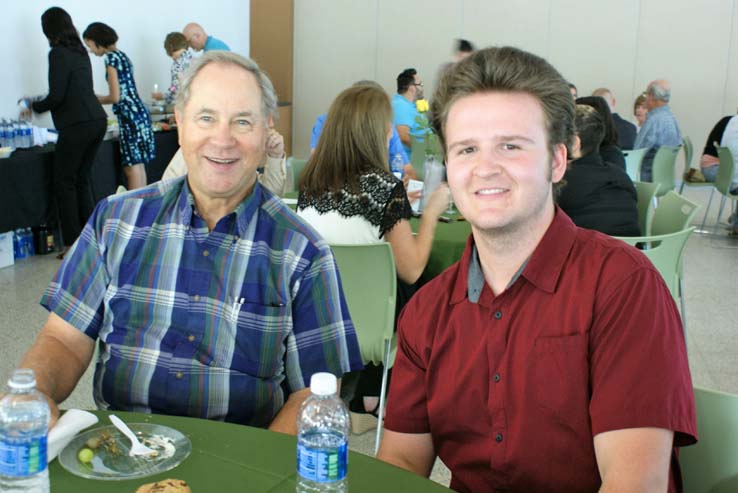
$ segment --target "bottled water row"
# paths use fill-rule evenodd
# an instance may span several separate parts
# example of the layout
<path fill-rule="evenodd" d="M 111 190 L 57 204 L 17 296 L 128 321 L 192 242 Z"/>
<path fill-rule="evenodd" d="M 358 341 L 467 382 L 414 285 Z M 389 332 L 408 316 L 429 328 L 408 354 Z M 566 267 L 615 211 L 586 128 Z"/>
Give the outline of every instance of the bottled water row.
<path fill-rule="evenodd" d="M 17 260 L 27 258 L 35 255 L 34 240 L 33 234 L 31 228 L 17 228 L 13 233 L 13 239 L 14 259 Z"/>
<path fill-rule="evenodd" d="M 33 146 L 33 127 L 31 123 L 20 120 L 12 120 L 2 119 L 0 122 L 0 147 L 25 148 Z"/>

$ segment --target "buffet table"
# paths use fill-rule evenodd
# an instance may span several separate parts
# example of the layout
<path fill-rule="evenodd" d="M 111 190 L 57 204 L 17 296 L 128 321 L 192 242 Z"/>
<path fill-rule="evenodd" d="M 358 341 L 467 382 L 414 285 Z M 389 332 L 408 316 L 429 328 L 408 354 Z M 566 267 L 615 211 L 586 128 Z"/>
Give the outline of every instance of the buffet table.
<path fill-rule="evenodd" d="M 52 174 L 54 150 L 53 143 L 42 147 L 16 150 L 10 157 L 0 160 L 0 232 L 46 224 L 56 224 L 56 208 L 53 196 Z M 91 186 L 94 199 L 97 201 L 115 192 L 118 186 L 125 183 L 120 162 L 120 151 L 117 139 L 103 141 L 97 154 L 92 170 Z M 176 131 L 155 132 L 155 159 L 146 165 L 148 183 L 152 183 L 160 179 L 169 161 L 179 147 Z"/>
<path fill-rule="evenodd" d="M 250 492 L 295 493 L 295 467 L 296 441 L 295 437 L 246 426 L 192 418 L 119 412 L 114 413 L 127 423 L 154 423 L 174 428 L 187 436 L 192 444 L 192 453 L 180 465 L 169 471 L 146 478 L 121 481 L 105 481 L 86 479 L 70 474 L 55 459 L 50 465 L 51 490 L 55 493 L 133 493 L 142 484 L 174 477 L 186 481 L 194 493 Z M 349 452 L 349 492 L 354 493 L 398 492 L 409 493 L 450 492 L 447 488 L 429 480 L 356 452 Z M 97 426 L 109 425 L 108 412 L 94 411 L 101 418 Z"/>

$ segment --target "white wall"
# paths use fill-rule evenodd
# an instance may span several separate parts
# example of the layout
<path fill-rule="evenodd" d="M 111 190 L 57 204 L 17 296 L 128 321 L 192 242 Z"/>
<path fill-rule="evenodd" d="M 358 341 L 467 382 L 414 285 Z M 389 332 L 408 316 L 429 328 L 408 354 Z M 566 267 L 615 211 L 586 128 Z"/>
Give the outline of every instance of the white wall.
<path fill-rule="evenodd" d="M 166 54 L 163 47 L 164 36 L 173 31 L 181 31 L 185 24 L 192 21 L 200 23 L 208 33 L 226 42 L 234 51 L 249 55 L 249 0 L 220 0 L 216 2 L 183 0 L 159 0 L 155 1 L 133 0 L 110 2 L 76 0 L 34 1 L 10 2 L 4 5 L 0 21 L 0 30 L 6 42 L 0 44 L 0 57 L 5 68 L 0 73 L 0 117 L 13 117 L 17 115 L 16 100 L 24 95 L 39 95 L 48 92 L 48 43 L 41 29 L 40 16 L 49 6 L 59 6 L 68 11 L 80 33 L 92 22 L 101 21 L 113 27 L 119 35 L 118 47 L 128 55 L 133 63 L 135 80 L 141 97 L 147 102 L 156 82 L 162 90 L 169 86 L 171 59 Z M 102 58 L 91 55 L 96 94 L 107 94 L 108 90 L 104 76 L 105 70 Z M 35 119 L 35 124 L 51 126 L 49 114 Z"/>
<path fill-rule="evenodd" d="M 465 37 L 481 47 L 507 44 L 517 46 L 547 58 L 564 76 L 578 86 L 580 95 L 589 95 L 594 88 L 605 86 L 613 91 L 618 102 L 616 109 L 626 118 L 632 118 L 632 102 L 651 79 L 668 78 L 672 85 L 672 106 L 684 133 L 692 138 L 698 158 L 711 127 L 724 115 L 735 113 L 738 103 L 738 60 L 731 55 L 738 53 L 738 9 L 736 0 L 623 0 L 616 2 L 601 0 L 522 0 L 511 2 L 495 0 L 316 0 L 309 2 L 295 0 L 294 138 L 293 152 L 304 156 L 308 151 L 310 131 L 315 118 L 326 110 L 338 92 L 358 79 L 376 79 L 392 95 L 395 91 L 395 76 L 406 67 L 416 67 L 424 79 L 426 95 L 431 95 L 438 66 L 449 58 L 453 38 Z"/>

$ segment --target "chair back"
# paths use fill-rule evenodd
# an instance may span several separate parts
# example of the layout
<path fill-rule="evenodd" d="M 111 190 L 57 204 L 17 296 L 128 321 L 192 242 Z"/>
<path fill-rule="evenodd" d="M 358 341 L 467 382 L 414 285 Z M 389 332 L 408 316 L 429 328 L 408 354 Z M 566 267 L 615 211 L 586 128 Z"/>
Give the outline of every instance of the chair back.
<path fill-rule="evenodd" d="M 679 146 L 661 146 L 656 153 L 653 161 L 652 174 L 652 182 L 660 185 L 659 189 L 657 192 L 657 197 L 661 197 L 669 191 L 674 189 L 675 185 L 675 166 L 676 160 L 679 150 Z"/>
<path fill-rule="evenodd" d="M 364 363 L 384 364 L 390 366 L 385 360 L 385 342 L 393 340 L 397 281 L 395 264 L 390 244 L 384 242 L 371 244 L 333 244 L 331 247 L 338 267 L 344 294 L 355 329 L 362 357 Z"/>
<path fill-rule="evenodd" d="M 693 157 L 693 144 L 689 136 L 683 136 L 682 141 L 682 147 L 684 151 L 685 167 L 685 171 L 689 169 L 691 165 Z"/>
<path fill-rule="evenodd" d="M 427 139 L 420 139 L 416 136 L 410 135 L 411 145 L 411 154 L 410 158 L 411 164 L 419 180 L 424 180 L 424 164 L 426 155 Z"/>
<path fill-rule="evenodd" d="M 287 166 L 292 170 L 292 181 L 294 190 L 298 190 L 299 180 L 303 170 L 307 162 L 307 159 L 301 159 L 290 156 L 288 160 Z"/>
<path fill-rule="evenodd" d="M 699 443 L 680 449 L 679 459 L 682 472 L 684 493 L 733 493 L 738 491 L 738 395 L 695 387 L 694 391 L 699 435 Z"/>
<path fill-rule="evenodd" d="M 672 233 L 686 229 L 699 208 L 699 205 L 672 191 L 670 191 L 660 199 L 653 216 L 650 234 L 655 235 L 660 235 Z"/>
<path fill-rule="evenodd" d="M 726 196 L 730 195 L 731 185 L 733 180 L 734 168 L 735 164 L 733 155 L 729 148 L 725 147 L 718 147 L 718 154 L 720 162 L 715 182 L 715 186 L 721 194 Z"/>
<path fill-rule="evenodd" d="M 642 149 L 624 150 L 622 152 L 625 159 L 626 167 L 626 171 L 632 181 L 639 180 L 640 176 L 641 165 L 648 148 L 640 148 Z"/>
<path fill-rule="evenodd" d="M 643 235 L 647 236 L 651 234 L 651 221 L 653 214 L 653 207 L 654 199 L 659 188 L 659 184 L 653 183 L 634 181 L 633 183 L 637 193 L 637 205 L 640 229 L 642 234 Z"/>
<path fill-rule="evenodd" d="M 672 295 L 675 299 L 679 299 L 679 284 L 678 280 L 682 255 L 684 248 L 689 237 L 696 228 L 691 227 L 690 228 L 673 233 L 661 235 L 653 235 L 638 237 L 616 237 L 619 239 L 634 246 L 639 243 L 645 244 L 648 248 L 642 251 L 649 259 L 664 279 Z"/>

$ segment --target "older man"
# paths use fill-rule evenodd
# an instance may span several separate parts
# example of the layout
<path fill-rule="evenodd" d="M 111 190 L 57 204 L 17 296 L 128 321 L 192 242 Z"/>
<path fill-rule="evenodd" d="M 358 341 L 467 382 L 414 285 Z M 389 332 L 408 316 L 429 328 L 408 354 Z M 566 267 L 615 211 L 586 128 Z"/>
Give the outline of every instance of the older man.
<path fill-rule="evenodd" d="M 616 100 L 612 92 L 607 88 L 598 88 L 593 91 L 592 96 L 598 96 L 603 98 L 607 103 L 611 111 L 613 122 L 618 134 L 618 146 L 624 150 L 632 150 L 637 133 L 637 129 L 635 125 L 621 117 L 616 111 Z"/>
<path fill-rule="evenodd" d="M 214 50 L 230 51 L 229 46 L 224 42 L 212 36 L 207 35 L 202 26 L 196 23 L 188 23 L 183 30 L 183 33 L 190 47 L 197 51 L 202 51 L 206 52 Z"/>
<path fill-rule="evenodd" d="M 39 389 L 48 395 L 56 416 L 56 405 L 68 396 L 92 359 L 96 339 L 101 343 L 94 380 L 94 398 L 99 408 L 181 415 L 230 421 L 295 433 L 295 417 L 313 373 L 326 370 L 337 375 L 362 367 L 355 333 L 348 316 L 330 248 L 283 203 L 258 183 L 255 172 L 266 151 L 268 132 L 277 106 L 272 84 L 254 62 L 229 52 L 215 51 L 195 61 L 185 77 L 175 107 L 180 143 L 188 171 L 186 176 L 102 200 L 40 302 L 52 313 L 39 336 L 20 366 L 36 369 Z"/>
<path fill-rule="evenodd" d="M 668 81 L 664 79 L 651 81 L 646 90 L 646 107 L 648 111 L 646 119 L 636 138 L 634 145 L 634 149 L 649 148 L 642 161 L 641 172 L 641 181 L 652 182 L 652 169 L 654 157 L 660 146 L 682 146 L 682 135 L 677 121 L 668 104 L 671 96 L 671 89 Z"/>
<path fill-rule="evenodd" d="M 545 492 L 677 491 L 680 475 L 674 447 L 694 443 L 696 432 L 694 404 L 684 338 L 677 308 L 659 272 L 635 249 L 598 232 L 579 228 L 554 204 L 554 188 L 566 171 L 568 145 L 572 142 L 574 104 L 566 83 L 554 68 L 536 56 L 510 47 L 480 50 L 448 70 L 433 98 L 432 123 L 446 154 L 448 182 L 457 207 L 473 228 L 462 260 L 424 286 L 407 304 L 399 321 L 398 344 L 380 459 L 427 476 L 437 455 L 452 471 L 451 489 L 461 492 L 504 491 Z"/>

